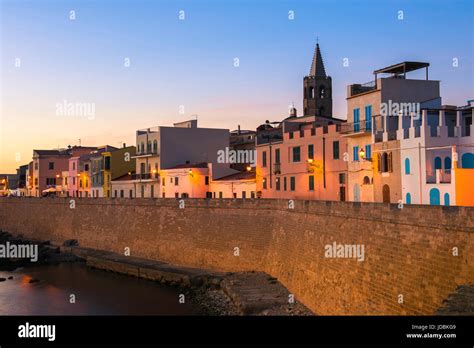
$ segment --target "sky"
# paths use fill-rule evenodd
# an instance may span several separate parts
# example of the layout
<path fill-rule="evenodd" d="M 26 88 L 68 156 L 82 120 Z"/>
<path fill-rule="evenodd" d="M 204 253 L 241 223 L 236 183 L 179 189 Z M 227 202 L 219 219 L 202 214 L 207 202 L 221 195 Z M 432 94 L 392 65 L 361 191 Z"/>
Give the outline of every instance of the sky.
<path fill-rule="evenodd" d="M 364 83 L 372 80 L 374 70 L 403 61 L 425 61 L 430 63 L 430 79 L 440 80 L 443 104 L 465 105 L 467 99 L 474 99 L 474 2 L 470 0 L 411 0 L 407 1 L 349 0 L 300 0 L 296 1 L 262 0 L 189 0 L 126 0 L 79 1 L 57 0 L 0 0 L 0 73 L 0 173 L 13 173 L 17 167 L 30 162 L 33 149 L 48 149 L 82 144 L 86 146 L 135 144 L 135 130 L 197 118 L 200 127 L 254 129 L 266 120 L 279 121 L 286 117 L 291 103 L 302 113 L 303 78 L 309 71 L 316 41 L 320 44 L 326 70 L 333 80 L 333 117 L 346 118 L 346 86 L 353 83 Z"/>

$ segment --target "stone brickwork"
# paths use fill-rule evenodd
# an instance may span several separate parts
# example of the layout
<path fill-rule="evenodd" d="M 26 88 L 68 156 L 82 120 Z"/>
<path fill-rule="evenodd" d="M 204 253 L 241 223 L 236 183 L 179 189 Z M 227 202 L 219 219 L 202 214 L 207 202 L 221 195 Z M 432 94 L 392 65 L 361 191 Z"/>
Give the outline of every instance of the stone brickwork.
<path fill-rule="evenodd" d="M 390 204 L 310 201 L 295 201 L 295 209 L 288 209 L 288 200 L 186 200 L 184 209 L 179 209 L 179 201 L 172 199 L 76 199 L 75 208 L 71 210 L 68 198 L 0 198 L 0 229 L 34 239 L 48 239 L 58 244 L 68 239 L 77 239 L 82 246 L 122 253 L 128 246 L 132 256 L 154 259 L 175 264 L 221 271 L 263 271 L 277 278 L 303 303 L 318 314 L 330 315 L 359 314 L 434 314 L 446 298 L 460 285 L 474 284 L 474 208 L 462 207 L 405 206 L 401 209 Z M 340 244 L 359 244 L 364 246 L 364 261 L 360 262 L 353 258 L 325 258 L 325 245 Z"/>

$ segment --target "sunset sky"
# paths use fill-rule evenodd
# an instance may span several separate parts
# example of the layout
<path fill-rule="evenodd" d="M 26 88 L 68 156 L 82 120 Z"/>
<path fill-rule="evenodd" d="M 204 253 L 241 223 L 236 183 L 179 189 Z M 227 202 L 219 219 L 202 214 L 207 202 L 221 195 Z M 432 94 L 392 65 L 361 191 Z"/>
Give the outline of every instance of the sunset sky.
<path fill-rule="evenodd" d="M 293 102 L 301 115 L 302 109 L 302 79 L 309 71 L 317 36 L 320 44 L 327 73 L 332 76 L 334 117 L 346 118 L 346 85 L 371 81 L 373 70 L 403 61 L 425 61 L 430 63 L 430 79 L 440 80 L 443 104 L 465 105 L 467 99 L 474 99 L 474 25 L 472 21 L 474 8 L 472 0 L 458 1 L 274 1 L 207 1 L 203 0 L 181 1 L 65 1 L 9 1 L 1 0 L 1 64 L 0 173 L 13 173 L 17 167 L 30 161 L 33 149 L 46 149 L 76 145 L 102 145 L 135 144 L 135 130 L 181 121 L 198 116 L 199 126 L 235 129 L 239 123 L 243 129 L 254 129 L 266 120 L 278 121 L 287 116 L 289 103 Z M 94 118 L 57 115 L 56 105 L 65 101 L 95 104 Z M 343 67 L 343 58 L 349 58 L 349 67 Z M 290 10 L 294 11 L 294 21 L 287 18 Z M 124 67 L 125 58 L 130 58 L 130 67 Z M 75 20 L 70 20 L 70 10 L 75 11 Z M 239 58 L 240 66 L 234 67 L 234 58 Z M 453 67 L 453 58 L 458 58 L 459 66 Z M 403 20 L 397 19 L 399 10 L 403 11 Z M 184 11 L 185 19 L 180 21 L 179 11 Z M 180 114 L 180 105 L 184 105 L 184 114 Z"/>

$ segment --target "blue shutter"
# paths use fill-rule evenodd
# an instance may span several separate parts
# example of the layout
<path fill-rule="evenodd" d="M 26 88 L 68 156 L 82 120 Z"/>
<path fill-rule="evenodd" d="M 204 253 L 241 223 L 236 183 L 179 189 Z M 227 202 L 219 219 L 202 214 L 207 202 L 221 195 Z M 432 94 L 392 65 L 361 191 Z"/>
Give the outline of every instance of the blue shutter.
<path fill-rule="evenodd" d="M 359 156 L 358 151 L 359 153 L 359 148 L 358 146 L 354 146 L 353 149 L 353 159 L 354 161 L 358 161 L 359 160 Z"/>
<path fill-rule="evenodd" d="M 366 130 L 371 130 L 372 126 L 372 107 L 373 106 L 369 105 L 365 107 L 365 124 Z"/>
<path fill-rule="evenodd" d="M 365 157 L 366 159 L 370 159 L 372 158 L 371 149 L 371 145 L 369 144 L 370 145 L 366 145 L 365 148 Z"/>

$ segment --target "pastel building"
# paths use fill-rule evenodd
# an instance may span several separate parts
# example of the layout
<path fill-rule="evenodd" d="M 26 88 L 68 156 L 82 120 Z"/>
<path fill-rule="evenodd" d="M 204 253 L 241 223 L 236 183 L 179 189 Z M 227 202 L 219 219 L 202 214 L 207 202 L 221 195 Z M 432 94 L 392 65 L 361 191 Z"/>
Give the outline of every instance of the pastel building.
<path fill-rule="evenodd" d="M 229 146 L 229 129 L 198 128 L 197 120 L 184 121 L 186 122 L 175 123 L 173 127 L 160 126 L 137 131 L 137 151 L 135 156 L 136 162 L 136 172 L 132 178 L 135 182 L 135 196 L 142 198 L 149 197 L 153 198 L 162 196 L 161 180 L 160 176 L 161 170 L 173 168 L 188 163 L 212 163 L 214 167 L 214 174 L 216 178 L 235 173 L 230 167 L 230 163 L 218 163 L 218 152 Z"/>
<path fill-rule="evenodd" d="M 60 180 L 62 176 L 62 172 L 69 170 L 69 158 L 75 156 L 90 152 L 93 148 L 87 147 L 75 146 L 67 149 L 51 150 L 33 150 L 32 171 L 29 170 L 29 175 L 32 183 L 31 194 L 36 197 L 40 197 L 45 190 L 50 189 L 55 189 L 57 185 L 61 184 Z"/>
<path fill-rule="evenodd" d="M 463 107 L 445 106 L 438 108 L 422 109 L 420 119 L 407 115 L 404 119 L 404 123 L 397 132 L 397 138 L 400 142 L 401 179 L 402 185 L 403 202 L 407 204 L 456 205 L 474 206 L 474 200 L 474 141 L 472 120 L 474 115 L 473 107 L 469 104 Z"/>
<path fill-rule="evenodd" d="M 283 121 L 281 125 L 282 135 L 281 141 L 275 138 L 268 140 L 263 131 L 257 137 L 257 165 L 256 169 L 258 197 L 269 198 L 326 200 L 346 200 L 347 166 L 342 154 L 346 151 L 346 139 L 342 137 L 339 131 L 342 122 L 334 119 L 331 121 L 317 117 L 304 117 Z"/>
<path fill-rule="evenodd" d="M 347 124 L 342 126 L 342 132 L 347 139 L 348 145 L 348 169 L 349 201 L 359 201 L 396 203 L 402 200 L 402 184 L 401 171 L 400 142 L 396 135 L 400 126 L 399 119 L 400 112 L 419 114 L 421 107 L 435 107 L 440 105 L 441 101 L 439 89 L 439 81 L 428 80 L 428 63 L 416 62 L 403 62 L 385 68 L 374 71 L 375 80 L 365 84 L 354 84 L 347 87 Z M 408 79 L 405 74 L 422 68 L 426 69 L 425 79 Z M 401 119 L 405 126 L 407 120 Z"/>

